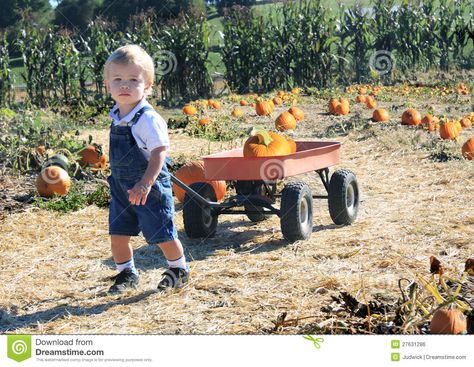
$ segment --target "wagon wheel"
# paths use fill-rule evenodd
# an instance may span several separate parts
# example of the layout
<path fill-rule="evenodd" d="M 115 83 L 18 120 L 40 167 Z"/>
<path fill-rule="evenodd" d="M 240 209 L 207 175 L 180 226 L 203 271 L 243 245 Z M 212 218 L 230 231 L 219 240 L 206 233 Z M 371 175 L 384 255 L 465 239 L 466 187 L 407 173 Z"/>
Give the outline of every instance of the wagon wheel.
<path fill-rule="evenodd" d="M 270 200 L 269 194 L 266 189 L 265 185 L 263 181 L 236 181 L 235 187 L 237 194 L 242 195 L 259 195 Z M 248 211 L 261 211 L 265 210 L 262 207 L 254 205 L 252 203 L 248 203 L 244 205 L 247 217 L 253 222 L 259 222 L 269 218 L 270 216 L 269 214 L 257 213 L 251 213 Z M 270 183 L 270 187 L 274 190 L 275 183 Z"/>
<path fill-rule="evenodd" d="M 311 236 L 313 225 L 313 202 L 311 190 L 306 183 L 297 181 L 299 182 L 291 182 L 286 184 L 282 192 L 281 203 L 281 217 L 280 215 L 281 228 L 284 238 L 291 242 L 307 239 Z"/>
<path fill-rule="evenodd" d="M 330 180 L 328 194 L 328 204 L 330 215 L 334 223 L 340 225 L 347 225 L 352 223 L 356 219 L 359 205 L 359 191 L 357 181 L 355 175 L 350 170 L 344 169 L 340 169 L 333 173 Z"/>
<path fill-rule="evenodd" d="M 183 205 L 183 218 L 185 231 L 189 238 L 214 237 L 218 220 L 218 216 L 214 214 L 211 208 L 201 204 L 195 199 L 186 192 Z M 210 184 L 201 182 L 190 184 L 190 188 L 209 201 L 216 202 L 216 197 L 215 192 Z"/>

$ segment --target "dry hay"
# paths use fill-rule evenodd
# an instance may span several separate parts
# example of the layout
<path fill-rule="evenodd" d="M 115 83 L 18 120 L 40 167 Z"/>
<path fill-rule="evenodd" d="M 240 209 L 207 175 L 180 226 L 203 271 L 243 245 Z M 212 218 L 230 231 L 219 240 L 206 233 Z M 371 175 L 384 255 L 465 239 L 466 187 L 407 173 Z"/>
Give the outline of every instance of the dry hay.
<path fill-rule="evenodd" d="M 164 294 L 153 293 L 165 265 L 163 257 L 158 249 L 147 245 L 142 237 L 133 239 L 136 263 L 141 275 L 141 287 L 120 297 L 105 296 L 104 292 L 112 283 L 106 278 L 114 274 L 107 231 L 107 211 L 92 206 L 75 213 L 62 215 L 33 208 L 6 217 L 0 224 L 0 284 L 0 330 L 22 333 L 107 333 L 220 334 L 299 333 L 316 324 L 323 328 L 339 323 L 337 316 L 329 317 L 320 309 L 331 302 L 331 298 L 343 290 L 366 302 L 378 295 L 392 302 L 401 296 L 396 284 L 401 277 L 413 279 L 416 273 L 427 273 L 429 255 L 436 255 L 450 272 L 459 273 L 466 258 L 473 255 L 474 222 L 472 184 L 474 177 L 474 167 L 471 162 L 457 160 L 441 163 L 428 159 L 429 151 L 416 149 L 420 142 L 413 130 L 375 127 L 338 138 L 343 141 L 341 167 L 349 168 L 356 174 L 362 191 L 362 201 L 356 224 L 346 227 L 332 225 L 325 201 L 314 201 L 314 232 L 310 240 L 288 244 L 282 237 L 277 216 L 255 225 L 242 216 L 220 216 L 216 237 L 202 241 L 188 239 L 184 233 L 181 206 L 177 205 L 176 222 L 191 265 L 191 280 L 184 289 Z M 222 145 L 184 136 L 171 138 L 173 152 L 192 154 L 211 145 L 211 151 L 221 150 Z M 298 176 L 310 184 L 314 193 L 322 193 L 323 188 L 315 174 Z M 282 314 L 294 322 L 275 328 Z M 318 130 L 326 128 L 333 120 L 325 116 Z M 310 135 L 303 128 L 302 135 Z"/>

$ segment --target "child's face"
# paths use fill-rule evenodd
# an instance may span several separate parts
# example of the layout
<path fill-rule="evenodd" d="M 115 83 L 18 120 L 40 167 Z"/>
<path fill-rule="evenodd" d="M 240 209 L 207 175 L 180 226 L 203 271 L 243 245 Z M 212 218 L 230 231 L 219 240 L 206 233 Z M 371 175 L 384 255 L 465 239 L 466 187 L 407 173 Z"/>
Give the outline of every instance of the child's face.
<path fill-rule="evenodd" d="M 108 91 L 116 102 L 120 105 L 131 105 L 140 101 L 148 90 L 151 88 L 151 82 L 146 82 L 145 80 L 144 73 L 141 67 L 135 64 L 121 64 L 111 63 L 111 64 L 107 73 L 107 79 L 105 83 Z"/>

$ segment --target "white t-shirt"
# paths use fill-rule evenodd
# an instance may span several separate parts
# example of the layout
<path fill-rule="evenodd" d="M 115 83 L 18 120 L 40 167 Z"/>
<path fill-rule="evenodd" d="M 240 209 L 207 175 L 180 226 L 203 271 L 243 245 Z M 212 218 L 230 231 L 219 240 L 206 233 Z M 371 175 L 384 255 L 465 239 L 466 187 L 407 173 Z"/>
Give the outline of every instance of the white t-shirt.
<path fill-rule="evenodd" d="M 148 161 L 152 150 L 162 146 L 166 146 L 166 151 L 170 150 L 170 146 L 166 121 L 154 110 L 150 110 L 143 113 L 140 119 L 131 127 L 132 134 L 138 146 Z M 114 126 L 126 126 L 140 109 L 145 106 L 151 106 L 144 97 L 131 112 L 122 118 L 118 118 L 118 107 L 116 104 L 108 115 L 113 119 Z"/>

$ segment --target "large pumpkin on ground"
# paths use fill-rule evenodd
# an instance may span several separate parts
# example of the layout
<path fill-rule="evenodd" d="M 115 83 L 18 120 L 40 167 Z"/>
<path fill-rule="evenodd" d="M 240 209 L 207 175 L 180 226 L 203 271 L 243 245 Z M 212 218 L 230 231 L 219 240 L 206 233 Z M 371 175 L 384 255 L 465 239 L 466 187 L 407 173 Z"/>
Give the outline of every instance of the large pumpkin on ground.
<path fill-rule="evenodd" d="M 65 195 L 68 193 L 71 183 L 70 177 L 66 171 L 60 167 L 56 166 L 50 166 L 43 169 L 36 179 L 36 187 L 39 195 L 46 198 L 52 197 L 55 195 Z"/>
<path fill-rule="evenodd" d="M 459 134 L 459 131 L 454 121 L 452 120 L 448 120 L 450 121 L 446 121 L 440 125 L 440 130 L 439 128 L 440 136 L 443 139 L 453 140 L 456 139 Z"/>
<path fill-rule="evenodd" d="M 207 182 L 213 187 L 218 201 L 222 200 L 226 193 L 226 182 L 221 180 L 206 180 L 204 173 L 204 165 L 203 161 L 192 161 L 187 163 L 180 168 L 176 171 L 175 176 L 177 178 L 188 186 L 196 182 Z M 173 186 L 173 191 L 179 202 L 183 203 L 185 196 L 185 191 L 179 187 L 175 183 Z"/>
<path fill-rule="evenodd" d="M 244 149 L 243 151 L 244 157 L 260 157 L 275 156 L 286 155 L 291 152 L 291 148 L 286 138 L 276 133 L 260 130 L 255 135 L 248 138 L 244 145 Z"/>
<path fill-rule="evenodd" d="M 105 168 L 106 163 L 109 157 L 105 154 L 101 154 L 95 145 L 90 145 L 85 148 L 79 152 L 80 157 L 79 164 L 83 167 L 87 166 L 91 166 L 95 168 Z"/>
<path fill-rule="evenodd" d="M 451 309 L 445 307 L 436 311 L 431 321 L 430 326 L 430 334 L 460 334 L 465 332 L 467 328 L 467 321 L 465 316 L 460 310 L 455 308 Z"/>
<path fill-rule="evenodd" d="M 471 138 L 464 143 L 462 147 L 462 154 L 465 158 L 469 160 L 473 160 L 474 158 L 474 137 L 472 138 Z"/>

